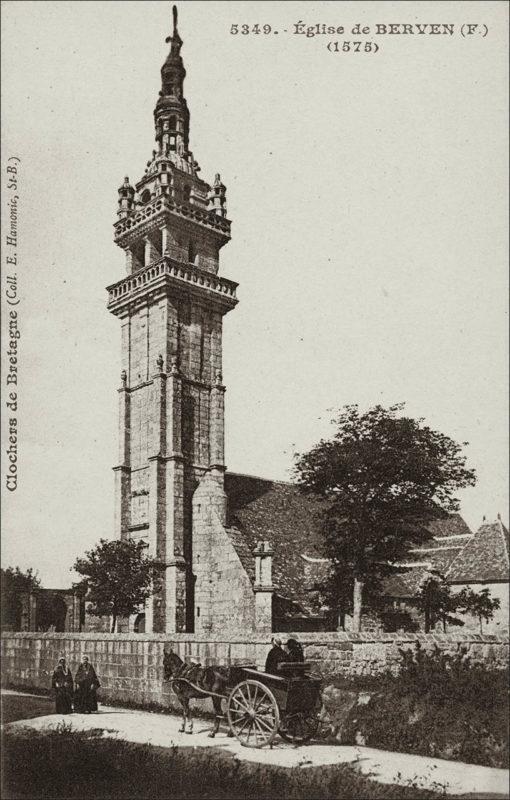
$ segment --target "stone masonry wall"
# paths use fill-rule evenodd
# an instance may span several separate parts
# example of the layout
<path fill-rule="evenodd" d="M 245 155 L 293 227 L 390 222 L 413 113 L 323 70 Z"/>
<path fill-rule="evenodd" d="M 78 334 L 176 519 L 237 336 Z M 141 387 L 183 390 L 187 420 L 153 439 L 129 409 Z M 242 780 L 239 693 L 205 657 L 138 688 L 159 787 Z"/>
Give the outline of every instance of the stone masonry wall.
<path fill-rule="evenodd" d="M 164 634 L 36 633 L 8 633 L 2 633 L 2 681 L 4 685 L 46 689 L 50 688 L 52 672 L 61 654 L 65 654 L 72 671 L 76 671 L 82 656 L 86 653 L 96 668 L 101 684 L 100 694 L 102 702 L 112 699 L 118 702 L 155 703 L 176 708 L 178 702 L 163 681 L 163 655 L 165 649 L 172 649 L 185 660 L 196 660 L 204 664 L 253 664 L 262 670 L 270 645 L 269 641 L 255 637 L 232 640 L 216 637 L 201 637 L 190 634 Z M 476 662 L 483 662 L 502 668 L 508 665 L 508 637 L 474 634 L 385 634 L 374 636 L 337 632 L 294 635 L 304 646 L 305 659 L 312 663 L 314 671 L 322 673 L 326 684 L 332 675 L 375 675 L 399 664 L 399 649 L 415 649 L 418 643 L 425 648 L 437 646 L 443 651 L 453 654 L 464 651 Z M 210 710 L 210 701 L 203 706 Z"/>
<path fill-rule="evenodd" d="M 237 638 L 239 631 L 254 631 L 255 596 L 251 582 L 223 523 L 221 517 L 225 515 L 226 497 L 221 484 L 209 474 L 202 481 L 195 493 L 193 500 L 193 570 L 195 577 L 195 627 L 196 637 L 207 638 L 220 632 L 225 637 Z"/>

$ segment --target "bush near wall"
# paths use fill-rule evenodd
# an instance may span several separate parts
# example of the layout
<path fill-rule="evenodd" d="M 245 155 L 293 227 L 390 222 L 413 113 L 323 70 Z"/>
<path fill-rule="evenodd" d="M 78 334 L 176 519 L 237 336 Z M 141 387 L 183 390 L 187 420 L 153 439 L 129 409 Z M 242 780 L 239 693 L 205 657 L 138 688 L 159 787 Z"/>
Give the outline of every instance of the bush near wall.
<path fill-rule="evenodd" d="M 373 682 L 365 703 L 359 703 L 359 685 L 356 702 L 352 702 L 342 732 L 342 740 L 401 752 L 413 753 L 503 768 L 508 767 L 509 753 L 509 706 L 508 673 L 504 670 L 495 670 L 479 664 L 473 664 L 464 654 L 448 655 L 437 649 L 431 653 L 420 648 L 414 653 L 402 651 L 402 666 L 398 676 L 388 674 Z"/>

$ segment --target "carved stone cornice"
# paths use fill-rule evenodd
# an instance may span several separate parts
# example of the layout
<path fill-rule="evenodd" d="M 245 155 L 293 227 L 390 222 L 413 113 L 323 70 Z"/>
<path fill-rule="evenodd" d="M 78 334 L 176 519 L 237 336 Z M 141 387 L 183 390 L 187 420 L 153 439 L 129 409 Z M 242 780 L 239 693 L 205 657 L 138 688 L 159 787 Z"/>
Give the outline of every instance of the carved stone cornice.
<path fill-rule="evenodd" d="M 234 308 L 237 303 L 236 293 L 237 283 L 209 272 L 189 263 L 183 263 L 165 256 L 146 267 L 107 287 L 109 295 L 107 307 L 115 315 L 122 316 L 129 312 L 129 306 L 144 302 L 150 297 L 151 302 L 155 302 L 159 297 L 169 294 L 176 295 L 192 296 L 199 302 L 207 302 L 208 306 L 214 305 L 223 314 Z"/>
<path fill-rule="evenodd" d="M 125 247 L 130 245 L 142 235 L 157 227 L 161 226 L 166 216 L 176 216 L 182 220 L 193 222 L 218 235 L 223 244 L 230 239 L 230 220 L 193 205 L 180 204 L 165 195 L 161 195 L 150 202 L 114 223 L 114 241 L 120 246 Z"/>

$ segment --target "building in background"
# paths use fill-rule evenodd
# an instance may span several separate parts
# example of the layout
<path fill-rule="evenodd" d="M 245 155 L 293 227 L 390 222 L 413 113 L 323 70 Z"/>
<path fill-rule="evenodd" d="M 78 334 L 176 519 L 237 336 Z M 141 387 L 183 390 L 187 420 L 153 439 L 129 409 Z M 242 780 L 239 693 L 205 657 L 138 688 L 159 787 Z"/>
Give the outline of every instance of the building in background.
<path fill-rule="evenodd" d="M 447 580 L 455 592 L 466 588 L 478 592 L 484 589 L 489 589 L 491 597 L 499 599 L 500 606 L 489 623 L 484 624 L 484 631 L 492 633 L 508 630 L 509 624 L 509 532 L 498 515 L 496 521 L 489 523 L 484 521 L 478 530 L 451 563 L 446 573 Z M 478 629 L 478 621 L 472 617 L 464 619 L 466 626 Z"/>
<path fill-rule="evenodd" d="M 82 596 L 71 589 L 47 589 L 39 588 L 29 593 L 22 593 L 21 598 L 21 615 L 19 631 L 57 632 L 80 632 L 84 624 L 85 616 L 85 604 Z"/>

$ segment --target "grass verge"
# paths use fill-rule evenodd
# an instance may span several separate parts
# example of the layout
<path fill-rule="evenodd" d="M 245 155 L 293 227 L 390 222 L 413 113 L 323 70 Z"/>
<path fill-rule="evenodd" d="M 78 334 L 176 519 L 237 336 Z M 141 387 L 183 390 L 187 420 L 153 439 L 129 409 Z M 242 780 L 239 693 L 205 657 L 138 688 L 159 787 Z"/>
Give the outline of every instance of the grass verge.
<path fill-rule="evenodd" d="M 305 799 L 330 800 L 340 798 L 351 800 L 377 800 L 384 798 L 437 798 L 443 796 L 442 790 L 431 792 L 417 786 L 398 786 L 378 784 L 360 775 L 348 765 L 312 768 L 282 768 L 242 761 L 218 750 L 185 748 L 160 748 L 103 737 L 102 729 L 84 732 L 73 731 L 70 725 L 61 725 L 55 730 L 42 733 L 25 729 L 4 732 L 3 745 L 3 775 L 2 798 L 6 800 L 36 800 L 40 798 L 64 799 L 111 800 L 118 798 L 161 800 L 170 797 L 174 800 L 226 800 L 242 798 L 260 800 Z"/>

